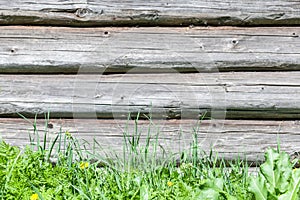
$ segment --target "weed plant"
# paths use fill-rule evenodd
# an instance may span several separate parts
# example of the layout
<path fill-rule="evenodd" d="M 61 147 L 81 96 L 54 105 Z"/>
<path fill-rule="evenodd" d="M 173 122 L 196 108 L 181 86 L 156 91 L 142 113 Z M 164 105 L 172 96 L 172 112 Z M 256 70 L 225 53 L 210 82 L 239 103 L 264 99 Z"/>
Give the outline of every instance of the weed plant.
<path fill-rule="evenodd" d="M 82 142 L 73 137 L 68 131 L 64 132 L 61 130 L 51 142 L 47 143 L 48 134 L 47 125 L 49 118 L 49 113 L 46 117 L 45 129 L 42 140 L 37 132 L 36 119 L 33 124 L 34 131 L 29 137 L 30 145 L 23 149 L 9 145 L 4 141 L 0 141 L 0 199 L 29 199 L 33 200 L 42 199 L 143 199 L 224 199 L 232 200 L 239 199 L 255 199 L 260 200 L 264 199 L 295 200 L 299 199 L 300 169 L 293 168 L 297 160 L 291 163 L 288 154 L 280 151 L 271 149 L 267 150 L 265 155 L 266 161 L 261 165 L 257 175 L 249 175 L 247 163 L 237 159 L 234 163 L 229 163 L 213 155 L 212 151 L 208 154 L 198 148 L 197 131 L 193 132 L 193 141 L 188 150 L 181 152 L 178 160 L 178 154 L 170 155 L 158 152 L 165 152 L 158 144 L 159 132 L 152 138 L 150 126 L 148 130 L 148 136 L 143 144 L 141 140 L 141 134 L 138 130 L 138 116 L 135 122 L 134 133 L 123 132 L 124 142 L 122 156 L 107 151 L 106 157 L 101 156 L 94 150 L 89 151 L 83 148 Z M 93 146 L 98 145 L 95 140 Z"/>

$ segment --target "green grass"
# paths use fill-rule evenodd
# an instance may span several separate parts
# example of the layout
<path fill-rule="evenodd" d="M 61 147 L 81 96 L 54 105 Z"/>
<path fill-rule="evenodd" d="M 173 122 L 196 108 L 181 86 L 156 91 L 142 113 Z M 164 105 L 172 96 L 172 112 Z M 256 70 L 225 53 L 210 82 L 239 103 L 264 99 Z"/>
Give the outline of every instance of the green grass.
<path fill-rule="evenodd" d="M 238 199 L 289 199 L 294 200 L 299 199 L 300 169 L 293 169 L 295 162 L 291 163 L 288 154 L 280 151 L 270 149 L 266 151 L 266 162 L 261 165 L 258 175 L 249 175 L 247 163 L 237 160 L 229 166 L 224 160 L 213 157 L 211 152 L 208 156 L 199 148 L 196 134 L 190 149 L 181 153 L 180 160 L 176 159 L 178 155 L 168 156 L 158 153 L 159 149 L 157 137 L 150 138 L 150 129 L 145 143 L 141 143 L 141 136 L 138 130 L 138 120 L 133 134 L 124 133 L 124 141 L 123 156 L 111 154 L 101 158 L 95 151 L 88 152 L 80 149 L 81 143 L 68 132 L 60 131 L 50 144 L 44 142 L 48 135 L 46 130 L 42 141 L 38 136 L 35 122 L 33 126 L 35 131 L 29 136 L 31 144 L 24 149 L 8 145 L 5 141 L 0 141 L 0 199 L 7 199 L 227 199 L 231 200 Z"/>

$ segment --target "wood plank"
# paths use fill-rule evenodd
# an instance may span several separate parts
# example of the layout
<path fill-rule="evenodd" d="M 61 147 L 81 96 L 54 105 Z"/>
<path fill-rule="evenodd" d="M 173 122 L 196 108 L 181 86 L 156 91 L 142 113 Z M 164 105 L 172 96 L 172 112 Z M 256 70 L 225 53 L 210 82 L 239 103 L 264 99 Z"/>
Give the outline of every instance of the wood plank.
<path fill-rule="evenodd" d="M 138 73 L 163 72 L 186 72 L 251 71 L 300 70 L 300 36 L 300 27 L 271 28 L 273 27 L 255 28 L 217 27 L 205 28 L 201 27 L 189 28 L 84 28 L 32 27 L 2 27 L 0 29 L 0 73 L 96 73 L 124 73 L 130 71 Z"/>
<path fill-rule="evenodd" d="M 263 161 L 263 153 L 268 147 L 277 148 L 277 138 L 279 139 L 282 150 L 292 154 L 300 151 L 300 125 L 299 121 L 279 121 L 235 120 L 208 120 L 201 122 L 198 126 L 197 136 L 199 143 L 199 147 L 208 152 L 211 148 L 221 156 L 227 159 L 234 159 L 239 156 L 243 159 L 247 159 L 248 162 L 259 162 Z M 59 132 L 69 131 L 73 136 L 81 141 L 86 140 L 91 146 L 86 144 L 87 149 L 91 150 L 94 138 L 103 148 L 100 153 L 114 151 L 118 154 L 122 152 L 123 138 L 123 132 L 126 131 L 130 136 L 134 135 L 134 124 L 133 120 L 128 121 L 124 120 L 118 120 L 62 119 L 51 119 L 49 122 L 51 128 L 45 129 L 45 120 L 37 120 L 37 129 L 42 142 L 44 131 L 48 131 L 48 141 L 53 140 Z M 150 135 L 153 139 L 159 131 L 158 143 L 169 153 L 178 153 L 189 148 L 192 141 L 193 129 L 196 127 L 197 121 L 191 120 L 153 120 L 150 129 Z M 28 134 L 33 132 L 33 119 L 29 119 L 30 123 L 22 119 L 0 118 L 0 133 L 5 141 L 13 145 L 22 146 L 29 144 L 29 139 Z M 145 144 L 145 139 L 148 133 L 149 121 L 138 120 L 138 132 L 141 132 L 141 144 Z"/>
<path fill-rule="evenodd" d="M 23 113 L 32 118 L 36 113 L 42 116 L 49 111 L 53 117 L 96 118 L 118 118 L 127 119 L 129 113 L 135 116 L 138 112 L 149 115 L 150 112 L 154 118 L 167 119 L 177 118 L 186 119 L 198 119 L 207 112 L 207 117 L 226 119 L 300 119 L 300 72 L 243 72 L 221 73 L 198 73 L 184 74 L 180 73 L 156 74 L 136 74 L 104 75 L 98 74 L 82 75 L 0 75 L 0 116 L 16 116 L 16 113 Z"/>
<path fill-rule="evenodd" d="M 105 0 L 100 2 L 96 1 L 77 0 L 67 1 L 51 0 L 13 1 L 0 0 L 1 14 L 0 23 L 6 25 L 19 24 L 28 25 L 49 25 L 72 26 L 130 26 L 134 25 L 147 26 L 184 26 L 192 24 L 197 25 L 253 25 L 300 25 L 300 5 L 298 1 L 284 0 L 267 0 L 263 1 L 257 0 L 226 0 L 222 1 L 216 0 L 209 1 L 195 0 L 190 0 L 186 1 L 182 0 L 172 1 L 165 0 L 157 1 L 138 0 L 134 1 L 113 1 Z"/>

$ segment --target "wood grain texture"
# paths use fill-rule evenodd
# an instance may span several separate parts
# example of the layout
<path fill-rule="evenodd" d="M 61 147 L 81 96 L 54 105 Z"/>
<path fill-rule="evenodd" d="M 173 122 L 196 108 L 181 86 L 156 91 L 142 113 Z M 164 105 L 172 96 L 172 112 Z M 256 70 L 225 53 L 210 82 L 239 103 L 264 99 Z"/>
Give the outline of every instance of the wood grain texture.
<path fill-rule="evenodd" d="M 300 31 L 300 27 L 270 28 L 238 28 L 234 27 L 202 28 L 126 28 L 79 28 L 37 27 L 12 27 L 0 27 L 0 73 L 104 73 L 124 73 L 130 71 L 138 73 L 175 72 L 207 72 L 230 71 L 249 71 L 300 70 L 300 65 Z"/>
<path fill-rule="evenodd" d="M 0 12 L 1 10 L 0 24 L 9 25 L 49 25 L 72 26 L 130 26 L 134 25 L 147 26 L 184 26 L 192 24 L 197 25 L 238 25 L 242 26 L 273 25 L 300 25 L 300 5 L 299 1 L 293 0 L 267 0 L 263 1 L 259 0 L 226 0 L 222 1 L 216 0 L 209 1 L 197 0 L 190 0 L 186 1 L 182 0 L 172 1 L 168 0 L 152 1 L 143 0 L 129 1 L 116 1 L 74 0 L 70 1 L 48 0 L 19 1 L 15 0 L 10 1 L 0 0 Z"/>
<path fill-rule="evenodd" d="M 300 125 L 299 121 L 260 121 L 238 120 L 207 120 L 200 123 L 197 133 L 197 137 L 201 148 L 209 153 L 211 147 L 215 152 L 219 152 L 219 155 L 227 159 L 234 159 L 239 156 L 243 159 L 247 159 L 248 162 L 259 162 L 263 161 L 263 154 L 266 149 L 270 147 L 277 148 L 277 137 L 280 141 L 281 149 L 291 154 L 300 151 Z M 85 143 L 87 150 L 92 148 L 94 139 L 101 145 L 102 150 L 96 145 L 99 154 L 114 151 L 118 153 L 122 152 L 123 138 L 123 131 L 127 132 L 129 137 L 134 135 L 134 123 L 132 120 L 128 121 L 124 120 L 101 120 L 79 119 L 72 120 L 64 119 L 54 119 L 49 121 L 51 128 L 45 129 L 45 120 L 37 120 L 37 130 L 42 142 L 45 130 L 48 131 L 48 142 L 54 139 L 58 133 L 68 131 L 76 138 Z M 158 143 L 162 147 L 169 153 L 178 153 L 188 149 L 192 141 L 193 129 L 197 126 L 194 120 L 154 120 L 150 128 L 150 135 L 153 139 L 159 131 Z M 30 123 L 22 119 L 0 118 L 0 133 L 5 141 L 13 145 L 22 146 L 29 144 L 29 132 L 34 138 L 33 129 L 33 119 L 29 119 Z M 141 120 L 138 123 L 138 130 L 141 134 L 141 144 L 145 144 L 145 139 L 148 133 L 149 122 Z"/>
<path fill-rule="evenodd" d="M 168 119 L 176 118 L 187 119 L 198 119 L 208 111 L 207 115 L 214 118 L 243 119 L 300 119 L 300 72 L 233 72 L 229 73 L 198 73 L 184 74 L 180 73 L 154 74 L 137 74 L 103 75 L 99 74 L 83 75 L 0 75 L 0 116 L 16 116 L 16 113 L 24 113 L 31 117 L 37 114 L 43 115 L 49 111 L 53 117 L 97 118 L 118 118 L 127 119 L 129 113 L 136 115 L 139 111 L 142 115 L 152 113 L 153 118 Z"/>

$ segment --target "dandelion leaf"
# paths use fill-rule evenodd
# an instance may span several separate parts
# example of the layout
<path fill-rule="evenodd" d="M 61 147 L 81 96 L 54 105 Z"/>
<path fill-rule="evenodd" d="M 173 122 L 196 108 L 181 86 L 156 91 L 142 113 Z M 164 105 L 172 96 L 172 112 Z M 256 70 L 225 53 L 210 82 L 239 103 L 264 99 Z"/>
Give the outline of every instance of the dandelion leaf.
<path fill-rule="evenodd" d="M 260 173 L 258 176 L 259 177 L 251 177 L 250 180 L 249 189 L 254 195 L 256 200 L 267 200 L 268 195 L 268 191 L 266 186 L 265 179 Z"/>

